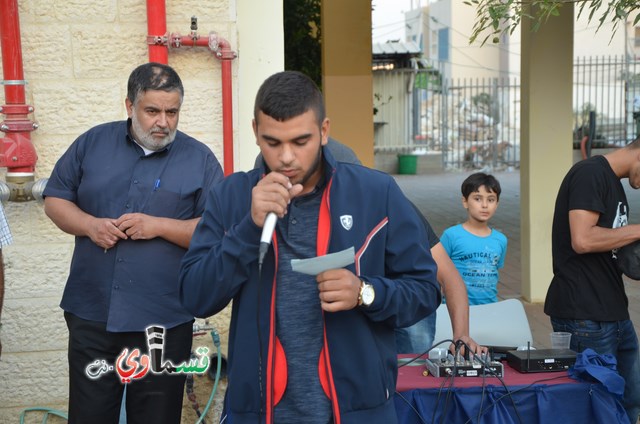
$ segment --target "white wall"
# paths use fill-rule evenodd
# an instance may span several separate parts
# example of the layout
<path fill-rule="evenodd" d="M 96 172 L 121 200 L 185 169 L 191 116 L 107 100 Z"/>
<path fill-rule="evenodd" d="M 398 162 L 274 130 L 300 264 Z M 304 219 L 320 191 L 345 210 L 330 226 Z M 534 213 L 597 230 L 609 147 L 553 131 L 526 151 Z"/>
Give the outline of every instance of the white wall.
<path fill-rule="evenodd" d="M 469 43 L 476 17 L 476 9 L 460 1 L 452 0 L 440 0 L 430 4 L 429 13 L 432 19 L 429 24 L 434 31 L 442 28 L 449 28 L 449 60 L 445 67 L 444 76 L 450 78 L 471 78 L 475 79 L 494 78 L 501 75 L 500 60 L 500 54 L 506 47 L 488 42 L 482 46 L 479 39 L 472 44 Z M 431 59 L 438 59 L 432 55 L 438 52 L 432 52 Z"/>
<path fill-rule="evenodd" d="M 585 10 L 578 19 L 578 8 L 576 5 L 575 12 L 575 18 L 574 45 L 573 44 L 574 57 L 621 56 L 625 53 L 625 27 L 624 23 L 618 25 L 617 31 L 613 31 L 613 25 L 608 19 L 598 30 L 599 18 L 599 13 L 595 14 L 590 24 L 588 21 L 588 10 Z"/>

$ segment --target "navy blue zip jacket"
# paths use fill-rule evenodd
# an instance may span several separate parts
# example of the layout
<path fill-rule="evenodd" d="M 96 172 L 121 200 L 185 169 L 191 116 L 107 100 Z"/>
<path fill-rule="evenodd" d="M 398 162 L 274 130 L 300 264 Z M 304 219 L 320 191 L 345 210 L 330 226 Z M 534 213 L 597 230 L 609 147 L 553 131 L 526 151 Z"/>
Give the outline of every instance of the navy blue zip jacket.
<path fill-rule="evenodd" d="M 397 375 L 397 358 L 395 346 L 394 328 L 409 326 L 435 311 L 442 299 L 436 277 L 436 266 L 431 256 L 423 223 L 392 177 L 384 173 L 357 165 L 335 162 L 326 148 L 322 150 L 327 179 L 319 215 L 317 242 L 317 255 L 340 251 L 353 246 L 356 253 L 355 263 L 347 268 L 375 287 L 375 300 L 371 306 L 333 313 L 324 313 L 324 346 L 318 366 L 321 383 L 332 404 L 334 423 L 393 423 L 397 420 L 393 400 Z M 251 192 L 265 171 L 264 167 L 245 172 L 234 173 L 213 188 L 208 197 L 206 209 L 190 243 L 190 247 L 182 262 L 180 277 L 180 293 L 183 306 L 197 317 L 208 317 L 222 310 L 233 300 L 229 337 L 228 364 L 228 385 L 223 415 L 226 424 L 273 422 L 273 409 L 284 392 L 286 385 L 286 365 L 275 331 L 275 312 L 277 248 L 276 240 L 264 260 L 260 282 L 257 262 L 261 230 L 250 217 Z M 341 225 L 341 217 L 351 216 L 352 227 Z"/>

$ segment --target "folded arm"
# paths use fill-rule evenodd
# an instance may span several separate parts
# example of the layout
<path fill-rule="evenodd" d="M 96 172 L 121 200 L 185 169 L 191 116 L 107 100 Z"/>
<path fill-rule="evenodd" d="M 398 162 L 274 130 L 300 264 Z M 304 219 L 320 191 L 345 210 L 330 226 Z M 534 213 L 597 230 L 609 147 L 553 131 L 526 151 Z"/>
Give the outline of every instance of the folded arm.
<path fill-rule="evenodd" d="M 115 226 L 133 240 L 146 240 L 158 237 L 162 238 L 183 248 L 188 248 L 194 231 L 200 219 L 200 217 L 186 220 L 182 220 L 162 217 L 156 217 L 140 213 L 132 213 L 123 215 L 115 221 Z"/>
<path fill-rule="evenodd" d="M 600 216 L 599 212 L 577 209 L 569 211 L 569 218 L 572 247 L 576 253 L 580 254 L 596 252 L 604 252 L 624 246 L 640 238 L 640 224 L 634 224 L 616 228 L 609 228 L 601 227 L 597 225 Z"/>
<path fill-rule="evenodd" d="M 104 249 L 108 249 L 114 246 L 118 240 L 128 238 L 125 234 L 116 227 L 114 219 L 108 218 L 97 218 L 83 211 L 74 203 L 65 199 L 47 196 L 44 202 L 44 206 L 45 214 L 63 231 L 74 236 L 89 237 L 95 244 Z"/>
<path fill-rule="evenodd" d="M 74 203 L 65 199 L 47 196 L 44 205 L 45 213 L 62 231 L 75 236 L 88 237 L 98 246 L 105 249 L 112 248 L 120 240 L 128 239 L 137 240 L 151 239 L 156 237 L 160 237 L 181 247 L 188 248 L 192 234 L 200 218 L 196 218 L 188 220 L 182 220 L 151 216 L 138 213 L 126 214 L 117 219 L 111 218 L 98 218 L 83 211 Z"/>

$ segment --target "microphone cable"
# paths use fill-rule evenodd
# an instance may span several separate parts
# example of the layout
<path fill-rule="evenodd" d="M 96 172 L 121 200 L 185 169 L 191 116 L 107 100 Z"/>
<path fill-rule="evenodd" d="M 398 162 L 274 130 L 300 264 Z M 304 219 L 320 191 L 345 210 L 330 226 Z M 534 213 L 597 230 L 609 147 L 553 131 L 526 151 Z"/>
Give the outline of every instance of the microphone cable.
<path fill-rule="evenodd" d="M 265 413 L 267 408 L 265 395 L 263 389 L 262 370 L 263 372 L 262 355 L 263 345 L 260 327 L 260 315 L 262 276 L 262 265 L 272 239 L 275 233 L 275 228 L 277 221 L 277 216 L 274 212 L 269 212 L 266 217 L 263 226 L 263 230 L 261 235 L 258 256 L 258 271 L 257 294 L 256 319 L 256 326 L 259 349 L 258 356 L 258 378 L 260 397 L 260 401 L 258 417 L 259 423 L 263 403 L 265 406 Z"/>

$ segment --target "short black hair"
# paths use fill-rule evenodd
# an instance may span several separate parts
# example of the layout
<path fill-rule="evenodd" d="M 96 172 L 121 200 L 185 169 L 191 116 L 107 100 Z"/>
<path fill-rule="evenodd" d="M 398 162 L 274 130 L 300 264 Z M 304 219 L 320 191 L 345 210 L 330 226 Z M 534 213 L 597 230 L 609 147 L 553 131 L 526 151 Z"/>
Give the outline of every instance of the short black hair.
<path fill-rule="evenodd" d="M 319 126 L 323 124 L 326 114 L 322 94 L 316 84 L 305 74 L 295 71 L 283 71 L 268 77 L 261 85 L 257 93 L 254 106 L 254 118 L 257 125 L 259 112 L 281 122 L 303 114 L 310 110 L 314 111 Z"/>
<path fill-rule="evenodd" d="M 496 194 L 498 200 L 499 200 L 501 189 L 500 185 L 497 179 L 494 176 L 481 172 L 480 172 L 469 175 L 463 182 L 461 186 L 461 191 L 464 198 L 467 199 L 471 193 L 477 192 L 481 186 L 485 186 L 486 190 Z"/>
<path fill-rule="evenodd" d="M 167 92 L 176 91 L 180 92 L 180 103 L 182 103 L 184 92 L 182 81 L 176 71 L 171 67 L 162 63 L 149 62 L 136 67 L 130 74 L 127 87 L 127 99 L 134 105 L 139 95 L 149 90 L 159 90 Z"/>

